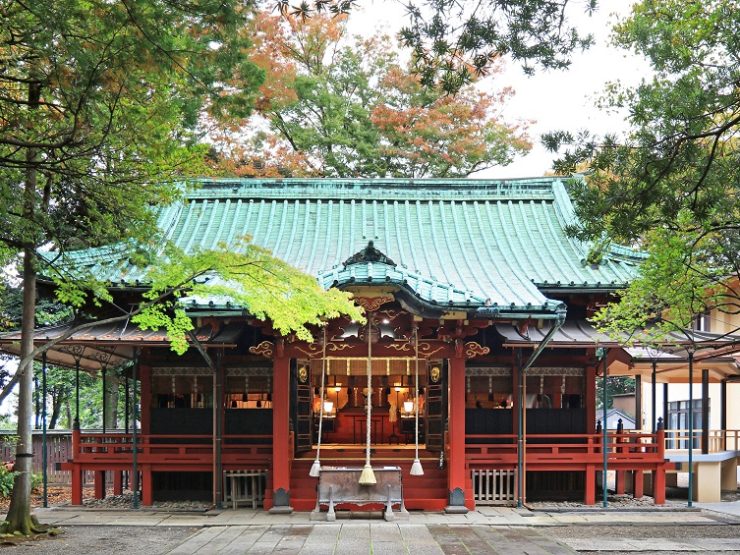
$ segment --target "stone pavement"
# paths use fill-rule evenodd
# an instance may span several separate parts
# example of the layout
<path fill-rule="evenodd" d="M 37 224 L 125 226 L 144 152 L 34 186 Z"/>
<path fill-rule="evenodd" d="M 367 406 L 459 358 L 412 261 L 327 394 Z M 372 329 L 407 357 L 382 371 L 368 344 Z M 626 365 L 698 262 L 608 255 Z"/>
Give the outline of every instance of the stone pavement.
<path fill-rule="evenodd" d="M 300 555 L 324 555 L 328 554 L 347 555 L 394 555 L 497 554 L 563 555 L 576 553 L 574 550 L 529 528 L 516 529 L 473 525 L 434 525 L 376 522 L 347 522 L 322 525 L 220 526 L 204 528 L 169 553 L 173 555 L 207 555 L 247 553 L 294 553 Z"/>
<path fill-rule="evenodd" d="M 710 525 L 722 523 L 740 523 L 740 502 L 713 505 L 706 510 L 698 508 L 691 510 L 659 509 L 639 510 L 596 509 L 562 512 L 542 510 L 533 511 L 502 507 L 482 507 L 463 515 L 449 515 L 441 513 L 412 513 L 405 523 L 417 525 L 481 525 L 515 527 L 538 527 L 580 525 Z M 273 525 L 324 525 L 328 523 L 313 523 L 310 519 L 310 513 L 304 512 L 287 515 L 273 515 L 261 510 L 244 509 L 201 512 L 169 512 L 144 509 L 136 510 L 112 510 L 56 507 L 47 509 L 36 509 L 35 513 L 43 523 L 67 526 L 77 525 L 128 526 L 178 526 L 199 527 Z"/>
<path fill-rule="evenodd" d="M 500 554 L 563 554 L 585 552 L 627 553 L 740 552 L 740 518 L 736 504 L 726 504 L 693 510 L 605 510 L 593 509 L 567 512 L 518 510 L 509 508 L 483 507 L 464 515 L 448 515 L 437 513 L 412 513 L 408 519 L 389 523 L 377 518 L 351 518 L 340 513 L 337 523 L 311 522 L 308 513 L 295 513 L 291 515 L 272 515 L 260 510 L 241 509 L 192 513 L 162 512 L 147 510 L 99 510 L 64 508 L 40 509 L 37 514 L 42 522 L 68 527 L 68 533 L 96 526 L 125 527 L 148 527 L 152 530 L 182 529 L 183 538 L 169 553 L 176 555 L 198 554 L 273 553 L 305 555 L 404 554 L 415 555 Z M 690 532 L 676 538 L 676 527 Z M 637 526 L 643 533 L 636 535 Z"/>

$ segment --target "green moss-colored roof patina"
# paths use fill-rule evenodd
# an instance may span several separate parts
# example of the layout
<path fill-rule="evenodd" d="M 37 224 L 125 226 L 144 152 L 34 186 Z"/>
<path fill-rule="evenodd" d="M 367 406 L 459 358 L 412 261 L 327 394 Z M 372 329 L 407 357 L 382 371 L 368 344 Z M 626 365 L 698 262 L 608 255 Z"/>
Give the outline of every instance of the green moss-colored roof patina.
<path fill-rule="evenodd" d="M 555 313 L 562 304 L 547 299 L 545 293 L 555 290 L 612 290 L 625 286 L 635 275 L 641 256 L 629 249 L 615 248 L 607 252 L 598 266 L 592 267 L 585 261 L 590 247 L 566 236 L 564 229 L 575 217 L 563 182 L 558 177 L 515 180 L 285 179 L 211 180 L 186 193 L 182 201 L 159 210 L 159 224 L 165 238 L 186 251 L 213 248 L 220 244 L 235 244 L 237 239 L 248 234 L 256 244 L 272 250 L 273 254 L 319 279 L 323 287 L 386 283 L 399 286 L 422 302 L 439 306 L 463 307 L 487 313 Z M 117 287 L 146 286 L 146 269 L 136 267 L 121 256 L 123 249 L 115 246 L 66 253 L 65 264 L 88 270 Z M 343 264 L 370 243 L 392 260 L 393 264 L 363 261 Z"/>

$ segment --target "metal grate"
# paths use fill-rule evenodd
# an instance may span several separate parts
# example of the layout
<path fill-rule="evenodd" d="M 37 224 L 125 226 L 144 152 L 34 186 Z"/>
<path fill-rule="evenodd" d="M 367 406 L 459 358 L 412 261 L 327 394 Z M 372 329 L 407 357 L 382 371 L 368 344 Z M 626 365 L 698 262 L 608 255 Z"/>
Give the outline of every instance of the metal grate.
<path fill-rule="evenodd" d="M 500 505 L 513 504 L 515 501 L 516 470 L 487 469 L 471 469 L 474 494 L 474 500 L 477 505 Z"/>

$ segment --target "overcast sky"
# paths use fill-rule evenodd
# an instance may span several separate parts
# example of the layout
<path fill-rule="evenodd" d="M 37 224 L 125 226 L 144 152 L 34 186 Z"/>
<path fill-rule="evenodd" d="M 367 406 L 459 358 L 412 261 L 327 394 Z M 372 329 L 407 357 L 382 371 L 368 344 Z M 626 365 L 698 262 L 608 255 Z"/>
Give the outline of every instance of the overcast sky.
<path fill-rule="evenodd" d="M 529 127 L 534 149 L 526 156 L 521 157 L 508 166 L 494 168 L 475 174 L 474 177 L 502 178 L 539 176 L 551 169 L 553 156 L 540 145 L 539 136 L 548 131 L 560 129 L 578 130 L 585 127 L 596 133 L 621 131 L 625 128 L 624 114 L 609 114 L 594 107 L 594 102 L 609 81 L 619 80 L 627 84 L 637 84 L 648 72 L 648 65 L 642 58 L 608 45 L 609 31 L 618 14 L 623 17 L 628 14 L 632 0 L 600 0 L 598 12 L 589 17 L 583 10 L 584 0 L 574 0 L 572 9 L 573 21 L 581 32 L 593 32 L 596 43 L 591 49 L 574 57 L 572 65 L 567 71 L 539 71 L 532 77 L 525 76 L 521 68 L 507 60 L 504 72 L 494 77 L 493 86 L 497 89 L 510 85 L 515 91 L 515 96 L 509 100 L 504 114 L 507 121 L 526 120 L 535 122 Z M 395 33 L 404 24 L 404 14 L 400 4 L 391 0 L 369 0 L 360 3 L 361 8 L 350 17 L 350 32 L 357 34 L 370 34 L 377 28 L 389 33 Z"/>

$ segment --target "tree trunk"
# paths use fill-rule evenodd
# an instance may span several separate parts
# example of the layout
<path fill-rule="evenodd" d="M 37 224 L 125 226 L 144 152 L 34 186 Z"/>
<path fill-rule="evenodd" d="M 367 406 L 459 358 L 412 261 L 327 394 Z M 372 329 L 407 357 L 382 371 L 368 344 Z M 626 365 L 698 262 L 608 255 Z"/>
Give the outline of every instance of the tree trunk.
<path fill-rule="evenodd" d="M 32 442 L 33 396 L 33 360 L 17 369 L 21 374 L 18 395 L 18 425 L 15 469 L 16 473 L 11 500 L 5 524 L 5 532 L 19 531 L 26 535 L 42 531 L 30 514 L 30 499 L 32 480 L 33 447 Z M 24 249 L 23 304 L 21 350 L 20 355 L 22 359 L 33 350 L 33 337 L 35 317 L 36 274 L 30 248 Z"/>
<path fill-rule="evenodd" d="M 53 395 L 53 400 L 52 411 L 49 424 L 49 429 L 55 429 L 56 427 L 65 401 L 68 397 L 68 393 L 65 386 L 59 386 L 55 388 Z"/>
<path fill-rule="evenodd" d="M 28 234 L 23 251 L 23 304 L 21 328 L 21 347 L 20 352 L 21 364 L 17 371 L 20 375 L 18 398 L 18 424 L 15 469 L 16 473 L 10 505 L 3 528 L 6 533 L 20 532 L 25 535 L 45 531 L 30 513 L 30 500 L 32 481 L 33 446 L 32 441 L 33 393 L 33 360 L 27 358 L 33 350 L 34 345 L 33 340 L 35 324 L 36 296 L 36 267 L 34 261 L 35 242 L 32 233 Z M 26 158 L 29 163 L 25 175 L 23 216 L 28 224 L 29 230 L 33 230 L 35 211 L 37 180 L 37 173 L 33 163 L 37 161 L 37 151 L 33 148 L 28 148 Z M 41 95 L 41 82 L 31 82 L 28 91 L 29 109 L 38 109 Z"/>
<path fill-rule="evenodd" d="M 71 407 L 70 400 L 70 395 L 65 396 L 65 404 L 66 424 L 66 428 L 71 430 L 73 424 Z"/>

